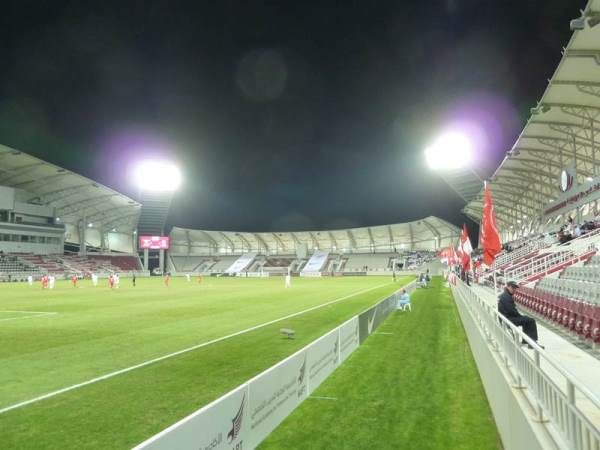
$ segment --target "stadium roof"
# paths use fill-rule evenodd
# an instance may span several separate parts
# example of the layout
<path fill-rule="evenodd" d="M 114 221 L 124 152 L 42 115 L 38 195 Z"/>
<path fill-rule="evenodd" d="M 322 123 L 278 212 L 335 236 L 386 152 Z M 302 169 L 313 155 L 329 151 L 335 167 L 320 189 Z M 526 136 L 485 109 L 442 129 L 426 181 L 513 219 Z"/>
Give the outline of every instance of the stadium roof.
<path fill-rule="evenodd" d="M 0 145 L 0 185 L 16 188 L 25 191 L 31 195 L 26 198 L 26 202 L 50 206 L 56 209 L 56 214 L 64 223 L 75 223 L 84 218 L 89 223 L 97 224 L 107 228 L 118 228 L 132 230 L 136 227 L 141 208 L 141 204 L 94 181 L 14 149 Z"/>
<path fill-rule="evenodd" d="M 202 253 L 206 252 L 235 253 L 254 251 L 267 253 L 290 254 L 295 253 L 297 246 L 306 245 L 309 250 L 315 249 L 341 252 L 364 251 L 391 251 L 395 248 L 399 250 L 434 250 L 442 246 L 453 245 L 461 231 L 455 226 L 439 218 L 431 216 L 423 219 L 407 223 L 338 230 L 304 231 L 294 232 L 263 232 L 259 233 L 197 230 L 174 228 L 171 233 L 171 248 L 174 253 Z"/>
<path fill-rule="evenodd" d="M 570 41 L 563 51 L 563 56 L 542 97 L 535 108 L 531 108 L 531 116 L 514 145 L 491 178 L 491 185 L 499 229 L 531 227 L 539 219 L 543 207 L 554 201 L 559 193 L 558 179 L 561 169 L 574 162 L 579 182 L 599 175 L 598 170 L 600 135 L 600 26 L 600 0 L 590 0 L 579 23 L 585 28 L 574 32 Z M 481 218 L 482 206 L 482 190 L 477 198 L 467 204 L 463 212 L 478 222 Z"/>

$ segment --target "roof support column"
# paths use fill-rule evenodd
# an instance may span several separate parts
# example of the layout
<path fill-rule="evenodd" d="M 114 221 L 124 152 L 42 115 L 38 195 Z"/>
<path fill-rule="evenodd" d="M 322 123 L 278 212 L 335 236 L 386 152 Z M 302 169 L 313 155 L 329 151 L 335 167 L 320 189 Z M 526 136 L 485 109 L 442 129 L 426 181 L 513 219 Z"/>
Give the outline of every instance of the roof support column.
<path fill-rule="evenodd" d="M 375 243 L 370 226 L 367 229 L 370 241 L 371 252 L 374 253 L 375 251 Z"/>
<path fill-rule="evenodd" d="M 80 249 L 79 254 L 83 256 L 87 255 L 86 254 L 86 228 L 87 224 L 86 217 L 84 214 L 79 222 L 79 226 L 78 229 L 79 233 Z"/>
<path fill-rule="evenodd" d="M 595 133 L 594 128 L 594 121 L 590 119 L 591 141 L 592 165 L 592 173 L 594 178 L 598 177 L 597 176 L 596 159 Z"/>
<path fill-rule="evenodd" d="M 186 241 L 187 245 L 187 255 L 189 256 L 191 253 L 191 242 L 189 229 L 186 229 L 185 232 Z"/>
<path fill-rule="evenodd" d="M 100 249 L 101 253 L 104 253 L 106 249 L 107 236 L 106 236 L 104 228 L 102 224 L 101 224 L 99 228 L 100 238 Z"/>
<path fill-rule="evenodd" d="M 577 172 L 577 155 L 576 138 L 574 134 L 572 135 L 573 145 L 573 149 L 574 167 Z M 576 183 L 577 185 L 577 182 Z"/>

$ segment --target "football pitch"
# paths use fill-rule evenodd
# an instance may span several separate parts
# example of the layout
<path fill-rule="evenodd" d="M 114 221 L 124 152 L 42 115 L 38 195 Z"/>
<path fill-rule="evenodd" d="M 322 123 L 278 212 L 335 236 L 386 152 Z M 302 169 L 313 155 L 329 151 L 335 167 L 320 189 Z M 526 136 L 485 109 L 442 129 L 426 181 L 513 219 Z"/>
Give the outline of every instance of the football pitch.
<path fill-rule="evenodd" d="M 96 288 L 87 279 L 74 288 L 68 282 L 58 282 L 54 290 L 41 290 L 38 284 L 0 284 L 0 440 L 2 448 L 27 449 L 55 448 L 70 449 L 130 448 L 251 378 L 409 282 L 409 277 L 393 283 L 390 277 L 346 277 L 342 278 L 295 278 L 290 289 L 285 289 L 283 278 L 205 278 L 201 284 L 181 278 L 172 279 L 169 287 L 165 287 L 160 279 L 139 279 L 135 288 L 129 279 L 122 279 L 120 289 L 111 290 L 103 279 Z M 284 339 L 278 332 L 283 327 L 296 329 L 296 340 Z"/>

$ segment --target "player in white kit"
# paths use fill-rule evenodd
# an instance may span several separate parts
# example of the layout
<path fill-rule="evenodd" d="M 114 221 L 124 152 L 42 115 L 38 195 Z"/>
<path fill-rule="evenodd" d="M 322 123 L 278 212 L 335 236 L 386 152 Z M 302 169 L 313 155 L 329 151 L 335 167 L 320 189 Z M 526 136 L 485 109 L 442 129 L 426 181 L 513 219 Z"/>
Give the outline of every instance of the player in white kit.
<path fill-rule="evenodd" d="M 288 271 L 285 277 L 285 288 L 290 288 L 291 286 L 291 274 L 289 270 Z"/>
<path fill-rule="evenodd" d="M 55 277 L 54 275 L 50 275 L 49 278 L 49 289 L 53 289 L 55 284 Z"/>
<path fill-rule="evenodd" d="M 31 286 L 33 285 L 33 276 L 31 275 L 30 274 L 27 278 L 28 285 Z"/>
<path fill-rule="evenodd" d="M 190 282 L 191 280 L 191 276 L 188 272 L 186 275 L 187 282 Z"/>
<path fill-rule="evenodd" d="M 93 285 L 93 286 L 97 286 L 98 282 L 98 276 L 94 273 L 92 273 L 91 276 L 92 281 Z"/>
<path fill-rule="evenodd" d="M 114 276 L 114 280 L 115 288 L 119 289 L 120 278 L 118 274 L 115 274 Z"/>

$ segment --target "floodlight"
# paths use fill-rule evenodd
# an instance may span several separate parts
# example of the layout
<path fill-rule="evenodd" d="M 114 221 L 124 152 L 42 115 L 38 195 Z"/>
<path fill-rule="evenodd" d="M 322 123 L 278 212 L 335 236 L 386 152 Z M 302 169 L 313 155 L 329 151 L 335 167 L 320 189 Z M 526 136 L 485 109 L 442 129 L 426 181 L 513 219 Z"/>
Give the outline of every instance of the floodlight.
<path fill-rule="evenodd" d="M 580 31 L 585 29 L 585 17 L 581 17 L 577 18 L 570 21 L 570 30 L 573 31 Z"/>
<path fill-rule="evenodd" d="M 588 181 L 592 181 L 595 179 L 592 177 L 587 177 L 586 180 Z"/>
<path fill-rule="evenodd" d="M 88 223 L 88 227 L 91 228 L 93 227 L 93 223 Z"/>
<path fill-rule="evenodd" d="M 472 142 L 461 132 L 451 131 L 441 135 L 432 145 L 425 149 L 425 156 L 429 167 L 434 170 L 447 169 L 458 169 L 464 167 L 471 161 L 472 153 Z"/>
<path fill-rule="evenodd" d="M 134 175 L 136 183 L 140 189 L 148 191 L 175 191 L 179 186 L 181 182 L 181 174 L 178 168 L 171 163 L 162 161 L 145 161 L 140 164 L 135 171 Z"/>

